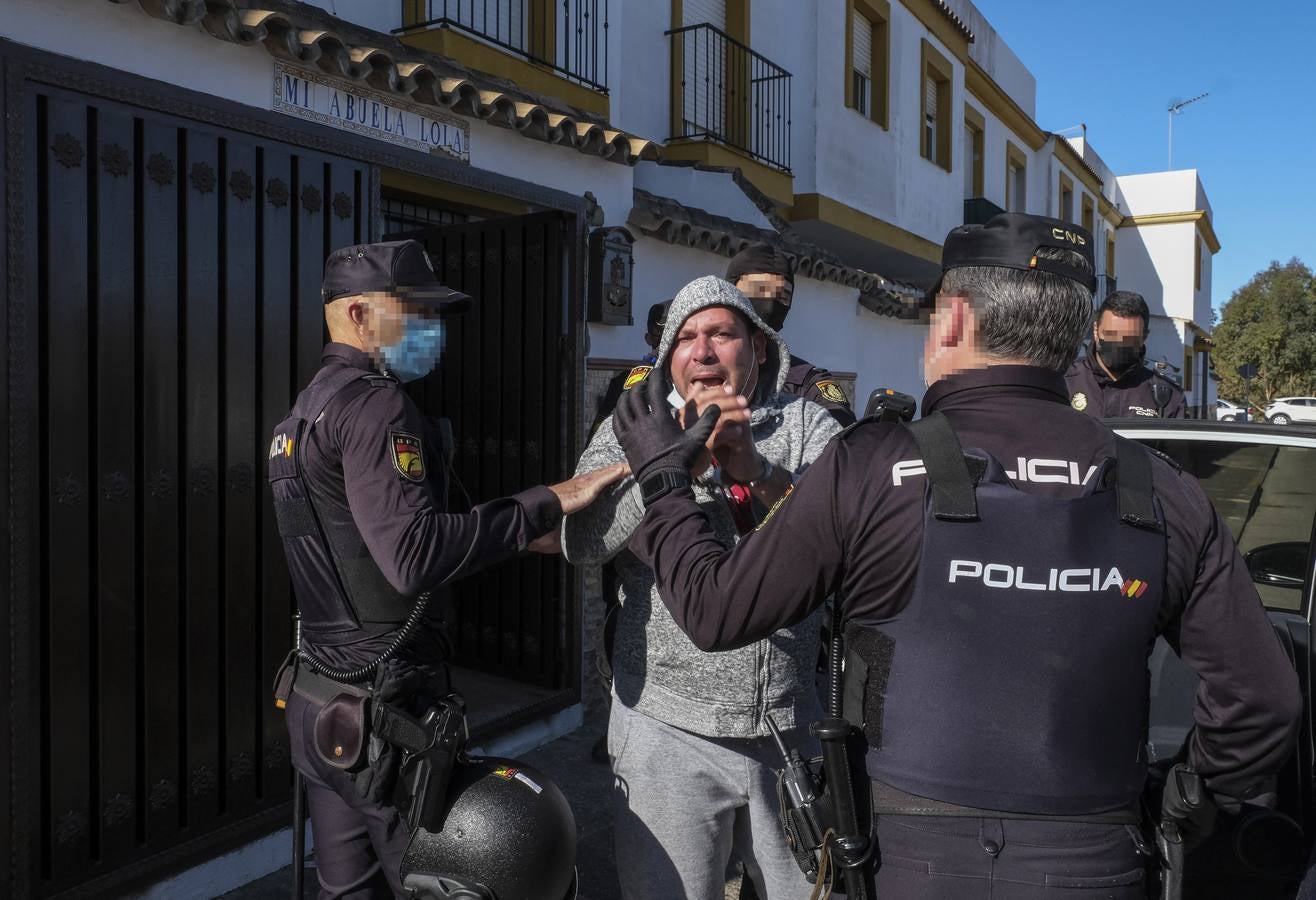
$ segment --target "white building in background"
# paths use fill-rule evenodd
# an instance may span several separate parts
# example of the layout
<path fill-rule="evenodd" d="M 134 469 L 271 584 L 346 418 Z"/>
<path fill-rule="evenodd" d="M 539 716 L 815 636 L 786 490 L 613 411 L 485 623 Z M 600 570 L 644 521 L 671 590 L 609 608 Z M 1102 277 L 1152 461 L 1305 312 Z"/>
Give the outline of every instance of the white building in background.
<path fill-rule="evenodd" d="M 440 374 L 414 389 L 426 411 L 454 418 L 457 472 L 477 500 L 501 496 L 570 471 L 605 382 L 641 356 L 645 310 L 755 240 L 776 243 L 800 264 L 786 337 L 795 353 L 832 370 L 860 409 L 876 387 L 923 393 L 918 299 L 935 277 L 945 233 L 1005 209 L 1060 216 L 1094 232 L 1100 298 L 1116 286 L 1144 293 L 1155 315 L 1148 355 L 1185 383 L 1195 409 L 1209 408 L 1212 212 L 1195 171 L 1117 177 L 1075 128 L 1059 136 L 1036 123 L 1036 79 L 968 0 L 318 0 L 7 0 L 0 22 L 6 205 L 7 461 L 0 482 L 15 527 L 5 546 L 11 591 L 11 716 L 0 727 L 0 763 L 13 773 L 0 842 L 12 848 L 15 894 L 112 893 L 271 830 L 288 798 L 286 728 L 263 690 L 288 648 L 289 600 L 278 535 L 260 491 L 270 433 L 319 362 L 321 261 L 333 248 L 389 234 L 420 234 L 442 276 L 481 299 L 453 334 Z M 478 741 L 513 752 L 576 727 L 598 691 L 591 656 L 600 613 L 597 576 L 538 559 L 458 587 L 456 684 L 467 694 Z M 284 860 L 257 849 L 206 874 L 208 892 Z M 632 269 L 615 247 L 596 257 L 589 236 L 601 227 L 633 236 Z M 61 642 L 41 642 L 40 621 L 88 623 Z"/>

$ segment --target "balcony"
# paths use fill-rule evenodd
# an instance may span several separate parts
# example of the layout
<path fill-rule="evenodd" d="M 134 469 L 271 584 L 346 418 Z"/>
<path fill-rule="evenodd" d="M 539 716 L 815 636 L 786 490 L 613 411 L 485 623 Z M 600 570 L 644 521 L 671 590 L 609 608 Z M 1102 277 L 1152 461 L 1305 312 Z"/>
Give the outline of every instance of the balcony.
<path fill-rule="evenodd" d="M 1004 213 L 1003 209 L 986 199 L 981 197 L 964 199 L 964 214 L 963 225 L 982 225 L 995 216 Z"/>
<path fill-rule="evenodd" d="M 786 174 L 790 169 L 791 74 L 711 24 L 704 23 L 669 30 L 671 64 L 672 140 L 702 140 L 719 142 Z"/>
<path fill-rule="evenodd" d="M 432 48 L 414 37 L 432 29 L 450 29 L 496 47 L 537 66 L 544 67 L 570 82 L 601 93 L 607 94 L 609 0 L 438 0 L 402 0 L 402 27 L 399 31 L 408 42 L 441 52 L 445 48 Z"/>

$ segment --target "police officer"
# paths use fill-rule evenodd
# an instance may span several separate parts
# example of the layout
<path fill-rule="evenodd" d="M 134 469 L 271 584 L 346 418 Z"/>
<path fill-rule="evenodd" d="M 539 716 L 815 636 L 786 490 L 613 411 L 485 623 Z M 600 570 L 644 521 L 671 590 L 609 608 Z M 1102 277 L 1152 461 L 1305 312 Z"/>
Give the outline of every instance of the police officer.
<path fill-rule="evenodd" d="M 925 346 L 925 418 L 911 425 L 866 421 L 840 435 L 759 528 L 727 551 L 690 494 L 687 464 L 718 414 L 713 409 L 683 436 L 662 407 L 662 387 L 627 394 L 617 408 L 617 432 L 644 495 L 648 513 L 628 546 L 655 574 L 665 605 L 698 647 L 709 651 L 742 646 L 803 618 L 832 593 L 844 598 L 847 714 L 868 739 L 867 764 L 881 860 L 876 882 L 878 896 L 909 898 L 1042 897 L 1063 886 L 1066 897 L 1144 897 L 1136 807 L 1147 769 L 1147 660 L 1156 635 L 1164 635 L 1200 677 L 1192 731 L 1182 756 L 1205 779 L 1207 798 L 1167 791 L 1166 811 L 1192 839 L 1207 831 L 1214 803 L 1232 810 L 1272 800 L 1273 776 L 1293 750 L 1301 704 L 1294 672 L 1271 628 L 1233 538 L 1194 478 L 1072 408 L 1063 378 L 1088 323 L 1093 282 L 1090 236 L 1058 221 L 1015 213 L 951 231 Z"/>
<path fill-rule="evenodd" d="M 1148 417 L 1183 418 L 1185 414 L 1184 392 L 1180 386 L 1143 365 L 1150 312 L 1143 297 L 1130 291 L 1115 291 L 1102 303 L 1093 321 L 1091 349 L 1087 356 L 1073 363 L 1065 375 L 1072 407 L 1095 418 L 1141 416 Z"/>
<path fill-rule="evenodd" d="M 641 359 L 641 364 L 625 372 L 619 373 L 610 380 L 598 403 L 595 419 L 588 430 L 591 439 L 597 429 L 612 413 L 623 391 L 629 387 L 641 382 L 648 373 L 656 360 L 656 351 L 660 342 L 665 325 L 667 307 L 673 302 L 669 299 L 652 305 L 648 312 L 644 340 L 649 349 Z"/>
<path fill-rule="evenodd" d="M 725 279 L 734 284 L 749 300 L 762 319 L 777 332 L 781 332 L 792 303 L 794 287 L 794 269 L 790 259 L 769 244 L 756 244 L 746 247 L 730 260 Z M 792 354 L 783 392 L 802 397 L 826 408 L 843 427 L 853 424 L 855 417 L 845 392 L 830 372 Z"/>
<path fill-rule="evenodd" d="M 400 751 L 370 734 L 367 716 L 374 705 L 387 704 L 417 717 L 447 696 L 446 646 L 437 605 L 428 605 L 428 594 L 440 586 L 531 549 L 555 551 L 561 515 L 584 507 L 623 471 L 618 467 L 484 503 L 461 515 L 444 514 L 438 499 L 444 496 L 443 465 L 426 421 L 401 386 L 432 371 L 441 356 L 445 318 L 468 307 L 472 298 L 440 285 L 419 242 L 404 241 L 354 246 L 335 251 L 326 262 L 322 293 L 331 343 L 323 351 L 322 366 L 276 431 L 270 450 L 269 477 L 300 616 L 300 650 L 279 675 L 275 695 L 286 710 L 294 765 L 305 779 L 322 898 L 402 896 L 398 869 L 410 836 L 392 803 Z"/>

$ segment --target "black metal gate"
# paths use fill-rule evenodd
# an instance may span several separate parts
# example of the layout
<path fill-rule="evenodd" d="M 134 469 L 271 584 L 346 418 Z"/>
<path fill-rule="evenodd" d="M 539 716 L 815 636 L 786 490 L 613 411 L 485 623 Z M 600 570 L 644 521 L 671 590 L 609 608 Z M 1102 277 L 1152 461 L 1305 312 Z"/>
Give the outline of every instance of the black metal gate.
<path fill-rule="evenodd" d="M 428 229 L 387 238 L 413 237 L 425 244 L 439 278 L 476 298 L 471 311 L 448 321 L 448 336 L 439 370 L 412 388 L 413 396 L 428 414 L 451 419 L 457 443 L 455 472 L 476 503 L 559 479 L 564 472 L 563 456 L 569 437 L 572 405 L 566 401 L 572 366 L 567 347 L 566 300 L 572 277 L 568 262 L 573 218 L 556 211 Z M 561 558 L 534 555 L 454 585 L 454 637 L 458 664 L 552 689 L 574 687 L 576 641 L 573 612 L 566 598 Z"/>
<path fill-rule="evenodd" d="M 11 769 L 12 893 L 42 896 L 69 889 L 105 896 L 113 882 L 247 838 L 285 817 L 290 788 L 286 729 L 268 693 L 270 677 L 290 645 L 290 592 L 262 472 L 268 435 L 317 368 L 324 334 L 319 285 L 327 252 L 368 237 L 369 171 L 357 163 L 31 83 L 9 114 L 9 211 L 10 263 L 23 266 L 8 304 L 10 544 L 11 706 L 14 740 L 3 752 Z"/>

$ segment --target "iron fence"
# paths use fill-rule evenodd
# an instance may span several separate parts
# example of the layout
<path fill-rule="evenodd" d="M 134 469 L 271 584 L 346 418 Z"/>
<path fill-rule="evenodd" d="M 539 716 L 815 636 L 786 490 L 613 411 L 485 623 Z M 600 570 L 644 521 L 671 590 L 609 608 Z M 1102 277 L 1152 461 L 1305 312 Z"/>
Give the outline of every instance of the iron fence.
<path fill-rule="evenodd" d="M 670 38 L 673 117 L 673 138 L 710 138 L 745 152 L 755 159 L 789 172 L 790 168 L 791 74 L 711 24 L 703 23 L 666 31 Z"/>
<path fill-rule="evenodd" d="M 569 79 L 603 93 L 607 93 L 609 0 L 446 0 L 402 0 L 402 31 L 436 27 L 447 27 L 467 33 L 537 64 L 546 66 Z"/>

